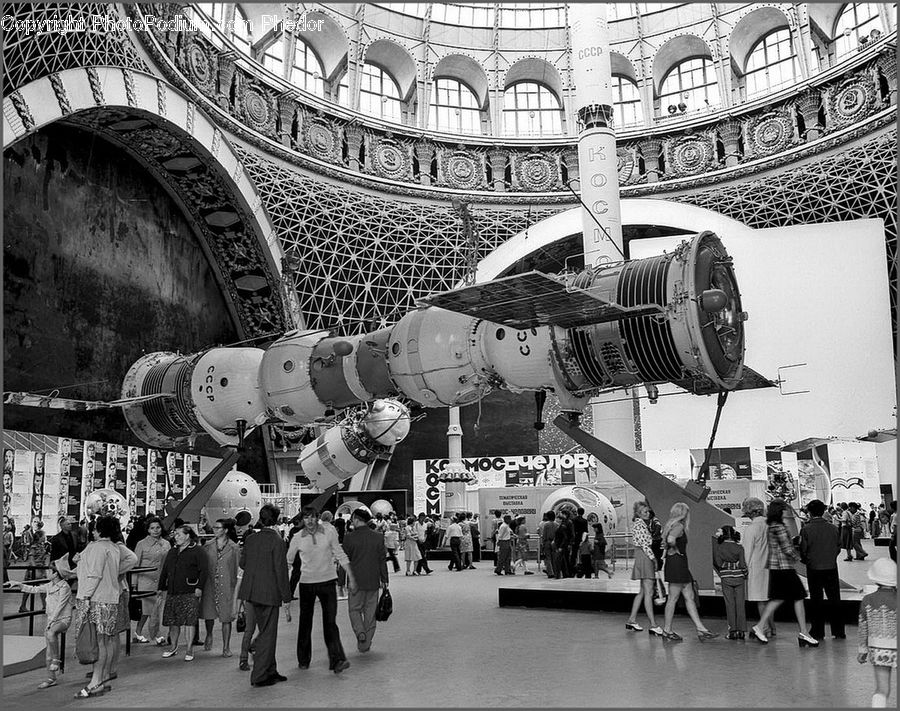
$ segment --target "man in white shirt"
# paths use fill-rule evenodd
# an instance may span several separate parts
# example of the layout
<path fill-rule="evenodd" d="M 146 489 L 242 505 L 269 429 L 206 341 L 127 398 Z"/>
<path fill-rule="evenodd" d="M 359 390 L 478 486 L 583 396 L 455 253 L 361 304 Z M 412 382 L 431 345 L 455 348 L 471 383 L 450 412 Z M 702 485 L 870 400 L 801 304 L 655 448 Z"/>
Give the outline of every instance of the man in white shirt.
<path fill-rule="evenodd" d="M 461 545 L 462 529 L 456 516 L 451 516 L 449 525 L 445 532 L 445 541 L 449 541 L 451 560 L 447 570 L 453 571 L 455 566 L 457 571 L 463 570 L 460 552 Z"/>
<path fill-rule="evenodd" d="M 337 600 L 335 559 L 346 572 L 348 589 L 352 592 L 356 589 L 356 582 L 347 557 L 338 540 L 338 534 L 333 526 L 320 523 L 318 509 L 306 505 L 301 511 L 303 527 L 291 540 L 287 553 L 287 560 L 290 564 L 299 550 L 301 573 L 298 589 L 299 605 L 299 628 L 297 640 L 297 657 L 300 668 L 307 669 L 311 661 L 312 650 L 311 635 L 315 601 L 319 598 L 323 611 L 323 632 L 329 658 L 329 668 L 337 674 L 351 666 L 345 655 L 336 621 Z"/>
<path fill-rule="evenodd" d="M 511 531 L 510 524 L 512 520 L 510 515 L 503 516 L 502 522 L 497 531 L 497 558 L 494 571 L 496 575 L 501 575 L 505 572 L 508 576 L 513 574 L 511 566 Z"/>

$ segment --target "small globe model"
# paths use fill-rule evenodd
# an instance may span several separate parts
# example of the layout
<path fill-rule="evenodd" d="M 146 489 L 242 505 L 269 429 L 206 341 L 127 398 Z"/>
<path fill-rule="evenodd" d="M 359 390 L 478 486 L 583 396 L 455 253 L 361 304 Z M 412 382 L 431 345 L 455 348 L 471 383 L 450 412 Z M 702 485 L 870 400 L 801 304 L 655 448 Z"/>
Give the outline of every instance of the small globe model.
<path fill-rule="evenodd" d="M 124 496 L 112 489 L 105 488 L 92 491 L 85 497 L 85 509 L 87 514 L 98 516 L 113 516 L 119 519 L 120 523 L 123 527 L 128 523 L 130 515 L 128 503 Z"/>
<path fill-rule="evenodd" d="M 405 439 L 410 430 L 410 419 L 409 412 L 405 405 L 395 400 L 389 399 L 378 399 L 373 402 L 370 411 L 363 417 L 362 426 L 366 433 L 375 441 L 382 445 L 391 446 Z"/>

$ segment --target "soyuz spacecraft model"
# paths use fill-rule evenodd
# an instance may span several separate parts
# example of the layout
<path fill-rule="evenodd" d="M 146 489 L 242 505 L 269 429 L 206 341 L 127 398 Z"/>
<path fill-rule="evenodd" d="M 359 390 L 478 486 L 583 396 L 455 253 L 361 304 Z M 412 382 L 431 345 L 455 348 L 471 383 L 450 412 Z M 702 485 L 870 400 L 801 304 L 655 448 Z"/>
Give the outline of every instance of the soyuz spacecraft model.
<path fill-rule="evenodd" d="M 153 448 L 178 449 L 205 432 L 221 445 L 237 445 L 247 428 L 275 422 L 301 426 L 323 421 L 335 412 L 367 403 L 367 409 L 356 412 L 306 447 L 299 458 L 305 474 L 325 488 L 356 473 L 381 452 L 403 439 L 409 431 L 409 412 L 397 397 L 429 409 L 473 404 L 495 389 L 553 392 L 567 413 L 579 413 L 593 394 L 644 383 L 650 390 L 667 381 L 697 395 L 745 387 L 752 381 L 744 365 L 744 314 L 732 263 L 719 239 L 708 231 L 686 240 L 673 252 L 648 258 L 595 266 L 567 276 L 532 272 L 426 297 L 420 307 L 404 315 L 395 325 L 361 335 L 335 336 L 325 331 L 292 331 L 265 348 L 223 347 L 188 355 L 160 352 L 143 355 L 129 370 L 123 382 L 122 398 L 139 400 L 124 406 L 125 418 L 136 435 Z"/>

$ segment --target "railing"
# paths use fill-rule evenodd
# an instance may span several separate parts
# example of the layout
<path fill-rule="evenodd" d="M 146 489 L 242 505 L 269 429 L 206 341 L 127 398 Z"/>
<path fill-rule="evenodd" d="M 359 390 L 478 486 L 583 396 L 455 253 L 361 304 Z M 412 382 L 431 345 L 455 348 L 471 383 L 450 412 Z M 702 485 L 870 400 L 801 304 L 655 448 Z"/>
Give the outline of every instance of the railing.
<path fill-rule="evenodd" d="M 28 636 L 34 636 L 34 617 L 47 614 L 45 610 L 35 610 L 35 595 L 29 595 L 30 610 L 2 615 L 4 622 L 28 617 Z M 126 573 L 126 579 L 129 590 L 129 599 L 140 599 L 159 594 L 155 591 L 134 591 L 132 576 L 155 571 L 155 567 L 144 567 L 142 568 L 134 568 Z M 44 570 L 49 569 L 50 565 L 9 565 L 6 570 Z M 64 671 L 65 665 L 66 633 L 62 632 L 60 638 L 61 671 Z M 130 622 L 126 634 L 125 655 L 130 657 L 131 645 L 131 626 Z M 28 585 L 35 586 L 50 583 L 50 578 L 39 578 L 25 581 Z M 3 592 L 7 595 L 14 594 L 13 588 L 6 588 Z"/>
<path fill-rule="evenodd" d="M 28 617 L 28 636 L 34 636 L 34 617 L 41 615 L 46 615 L 45 609 L 35 610 L 35 594 L 29 594 L 29 601 L 30 609 L 24 612 L 17 612 L 3 615 L 4 622 Z M 60 635 L 60 647 L 59 651 L 60 661 L 60 673 L 64 673 L 65 667 L 66 632 L 64 630 Z M 28 571 L 49 569 L 50 565 L 9 565 L 6 570 L 24 570 Z M 31 586 L 43 585 L 50 582 L 50 578 L 36 578 L 22 581 Z M 11 587 L 3 589 L 5 595 L 17 594 Z"/>

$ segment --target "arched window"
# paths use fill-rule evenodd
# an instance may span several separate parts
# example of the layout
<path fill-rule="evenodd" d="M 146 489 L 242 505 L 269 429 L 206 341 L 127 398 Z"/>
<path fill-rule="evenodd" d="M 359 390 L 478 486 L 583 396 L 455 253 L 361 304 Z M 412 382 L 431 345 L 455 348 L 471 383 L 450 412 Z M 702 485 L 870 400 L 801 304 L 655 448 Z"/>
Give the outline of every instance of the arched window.
<path fill-rule="evenodd" d="M 864 36 L 867 40 L 871 32 L 876 29 L 883 34 L 885 29 L 878 13 L 877 5 L 873 3 L 849 3 L 844 8 L 837 22 L 836 29 L 836 57 L 840 58 L 856 51 L 860 45 L 860 41 Z"/>
<path fill-rule="evenodd" d="M 345 71 L 338 84 L 337 95 L 337 103 L 344 106 L 350 106 L 350 98 L 348 78 L 348 73 Z"/>
<path fill-rule="evenodd" d="M 280 77 L 284 78 L 284 39 L 280 38 L 264 49 L 263 60 L 263 64 L 265 68 Z"/>
<path fill-rule="evenodd" d="M 455 79 L 449 78 L 438 78 L 435 82 L 429 113 L 429 126 L 438 130 L 459 133 L 481 133 L 481 119 L 477 99 L 473 91 L 465 84 Z"/>
<path fill-rule="evenodd" d="M 402 123 L 401 104 L 398 86 L 391 76 L 379 68 L 371 64 L 363 63 L 360 78 L 360 100 L 359 110 L 366 114 L 398 123 Z"/>
<path fill-rule="evenodd" d="M 242 9 L 235 4 L 233 18 L 230 22 L 226 21 L 227 13 L 226 3 L 198 3 L 197 8 L 205 14 L 225 35 L 240 51 L 249 56 L 252 40 L 251 25 Z M 191 12 L 192 19 L 196 21 L 199 27 L 206 35 L 212 36 L 204 19 Z"/>
<path fill-rule="evenodd" d="M 225 28 L 226 33 L 231 41 L 240 51 L 248 56 L 252 55 L 251 54 L 252 34 L 251 29 L 251 25 L 244 12 L 238 5 L 235 5 L 235 11 L 231 28 Z"/>
<path fill-rule="evenodd" d="M 683 61 L 670 70 L 662 82 L 660 93 L 660 106 L 664 113 L 668 106 L 683 103 L 687 105 L 687 111 L 699 110 L 708 107 L 717 106 L 720 102 L 716 76 L 712 60 L 704 57 L 695 57 Z"/>
<path fill-rule="evenodd" d="M 748 98 L 760 95 L 787 85 L 799 79 L 800 75 L 789 29 L 786 27 L 770 33 L 757 43 L 751 52 L 746 65 L 746 89 Z"/>
<path fill-rule="evenodd" d="M 559 101 L 555 94 L 546 87 L 535 82 L 522 81 L 514 84 L 505 90 L 503 114 L 503 134 L 508 135 L 550 135 L 562 133 L 562 113 Z"/>
<path fill-rule="evenodd" d="M 636 84 L 625 76 L 612 75 L 612 85 L 614 109 L 614 125 L 619 128 L 643 123 L 640 94 Z"/>
<path fill-rule="evenodd" d="M 291 77 L 291 83 L 309 92 L 321 97 L 325 95 L 324 87 L 323 70 L 318 57 L 309 45 L 297 37 Z"/>

